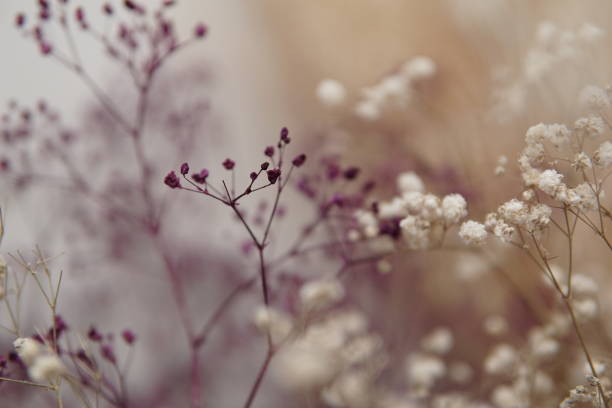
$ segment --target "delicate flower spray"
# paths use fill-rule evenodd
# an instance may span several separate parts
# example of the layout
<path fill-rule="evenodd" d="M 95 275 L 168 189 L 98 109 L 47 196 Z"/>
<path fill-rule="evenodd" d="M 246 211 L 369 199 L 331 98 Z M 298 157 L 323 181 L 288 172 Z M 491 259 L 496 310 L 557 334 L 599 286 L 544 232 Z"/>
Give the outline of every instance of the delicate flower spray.
<path fill-rule="evenodd" d="M 41 157 L 29 152 L 1 158 L 0 169 L 18 191 L 58 179 L 36 167 L 41 161 L 68 176 L 57 184 L 92 200 L 76 206 L 85 212 L 96 203 L 102 210 L 87 218 L 95 232 L 105 223 L 131 247 L 158 259 L 174 303 L 154 322 L 179 321 L 183 341 L 172 333 L 173 356 L 182 361 L 159 368 L 164 380 L 155 387 L 143 387 L 127 375 L 133 358 L 157 359 L 156 355 L 138 356 L 135 347 L 150 340 L 131 330 L 103 330 L 95 323 L 80 329 L 60 315 L 60 295 L 64 274 L 53 269 L 53 259 L 37 248 L 30 258 L 19 252 L 0 259 L 0 295 L 3 328 L 10 337 L 6 356 L 0 356 L 0 401 L 18 387 L 35 387 L 54 396 L 49 406 L 118 407 L 163 406 L 182 403 L 193 408 L 211 405 L 219 382 L 229 383 L 236 406 L 247 408 L 269 403 L 264 397 L 281 395 L 271 406 L 321 406 L 343 408 L 424 408 L 611 407 L 612 380 L 608 367 L 596 358 L 595 347 L 608 347 L 611 337 L 601 329 L 606 317 L 600 281 L 590 274 L 579 254 L 584 239 L 606 251 L 595 262 L 606 269 L 611 251 L 609 198 L 605 194 L 612 164 L 610 90 L 589 84 L 576 97 L 584 114 L 572 123 L 535 123 L 525 131 L 525 143 L 516 163 L 501 154 L 490 174 L 501 180 L 514 174 L 517 166 L 522 189 L 481 217 L 476 213 L 483 190 L 466 188 L 449 169 L 438 170 L 418 162 L 380 170 L 346 164 L 347 157 L 319 149 L 293 152 L 297 137 L 284 126 L 270 145 L 260 145 L 258 164 L 250 167 L 225 155 L 196 168 L 183 158 L 194 137 L 171 139 L 178 156 L 173 166 L 160 172 L 147 135 L 158 71 L 175 52 L 208 35 L 208 26 L 196 24 L 189 39 L 180 41 L 166 13 L 176 2 L 167 0 L 155 7 L 131 0 L 102 4 L 101 14 L 116 24 L 116 36 L 101 33 L 89 19 L 88 10 L 68 2 L 40 0 L 36 17 L 19 13 L 14 23 L 42 54 L 69 69 L 89 87 L 104 111 L 103 130 L 130 145 L 130 162 L 137 170 L 129 180 L 103 166 L 111 181 L 105 190 L 74 161 L 75 134 L 60 124 L 58 113 L 44 101 L 31 110 L 12 103 L 3 120 L 3 143 L 16 151 L 44 129 L 60 137 L 46 141 Z M 414 56 L 351 99 L 351 88 L 339 80 L 324 79 L 313 92 L 332 116 L 348 105 L 347 122 L 384 132 L 386 115 L 416 107 L 444 70 L 432 57 Z M 196 258 L 197 267 L 190 269 L 186 241 L 174 241 L 168 227 L 183 217 L 194 231 L 203 229 L 192 215 L 166 211 L 169 204 L 195 198 L 194 205 L 211 205 L 226 211 L 246 240 L 234 249 L 246 272 L 229 276 L 204 256 Z M 561 33 L 552 23 L 542 23 L 513 88 L 527 93 L 552 67 L 580 56 L 578 44 L 596 42 L 604 33 L 592 24 Z M 126 71 L 136 91 L 134 117 L 120 108 L 86 71 L 72 40 L 75 27 L 98 42 L 111 59 Z M 248 346 L 261 353 L 255 369 L 240 360 L 240 371 L 248 374 L 248 384 L 222 374 L 229 357 L 215 360 L 211 349 L 215 340 L 227 343 L 226 356 Z M 23 325 L 22 306 L 31 285 L 47 316 L 43 327 Z M 198 283 L 230 281 L 231 289 L 203 311 Z M 492 307 L 483 301 L 496 297 L 486 284 L 497 278 L 517 307 Z M 523 104 L 507 95 L 502 100 L 513 105 L 495 104 L 490 113 L 505 121 L 520 112 Z M 52 23 L 68 36 L 66 51 L 46 31 Z M 189 129 L 200 110 L 200 106 L 175 121 Z M 311 213 L 288 206 L 296 192 Z M 512 268 L 539 273 L 526 283 Z M 212 274 L 190 276 L 193 270 L 214 269 Z M 458 254 L 450 263 L 439 261 L 449 254 Z M 467 294 L 468 302 L 456 301 L 461 294 Z M 455 311 L 445 317 L 444 306 Z M 196 242 L 198 250 L 209 243 Z"/>

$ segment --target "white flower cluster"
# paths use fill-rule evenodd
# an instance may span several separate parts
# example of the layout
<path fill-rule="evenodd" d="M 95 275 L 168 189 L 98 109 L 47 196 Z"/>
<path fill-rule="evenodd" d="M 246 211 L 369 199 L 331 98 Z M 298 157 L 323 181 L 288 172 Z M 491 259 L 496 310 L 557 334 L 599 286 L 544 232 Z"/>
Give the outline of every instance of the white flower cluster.
<path fill-rule="evenodd" d="M 365 368 L 384 362 L 383 344 L 381 338 L 368 331 L 367 320 L 360 314 L 353 311 L 336 311 L 315 322 L 306 325 L 302 330 L 294 332 L 281 347 L 273 363 L 273 373 L 280 384 L 292 390 L 320 392 L 324 401 L 333 406 L 356 406 L 353 402 L 369 398 L 373 394 L 366 391 L 373 385 L 374 373 Z"/>
<path fill-rule="evenodd" d="M 332 79 L 325 79 L 320 82 L 316 90 L 317 97 L 322 104 L 327 107 L 335 107 L 341 105 L 345 101 L 347 96 L 347 92 L 345 86 L 340 82 L 336 80 Z"/>
<path fill-rule="evenodd" d="M 417 397 L 421 397 L 429 395 L 436 383 L 446 377 L 457 384 L 465 384 L 472 380 L 473 370 L 469 364 L 460 361 L 448 362 L 443 359 L 451 350 L 454 344 L 454 337 L 452 331 L 447 328 L 441 327 L 435 329 L 424 337 L 421 341 L 421 350 L 412 353 L 408 355 L 405 363 L 405 367 L 407 378 L 411 392 Z M 445 398 L 442 398 L 438 402 L 440 405 Z"/>
<path fill-rule="evenodd" d="M 495 102 L 491 113 L 493 117 L 506 122 L 527 109 L 530 92 L 539 90 L 538 85 L 544 80 L 550 81 L 551 77 L 556 78 L 555 73 L 569 62 L 582 66 L 583 62 L 590 59 L 584 55 L 586 50 L 593 45 L 601 44 L 605 33 L 602 29 L 590 23 L 586 23 L 574 30 L 563 29 L 550 21 L 543 21 L 536 28 L 533 44 L 527 51 L 518 72 L 509 67 L 503 67 L 495 77 L 499 84 L 495 90 L 493 95 Z M 582 99 L 589 106 L 603 106 L 604 100 L 599 92 L 586 93 Z M 592 90 L 599 91 L 594 86 Z"/>
<path fill-rule="evenodd" d="M 52 383 L 58 380 L 61 376 L 65 374 L 65 367 L 60 358 L 55 353 L 45 351 L 43 347 L 35 340 L 31 338 L 17 338 L 13 344 L 14 348 L 18 356 L 28 369 L 28 374 L 32 380 L 39 382 L 47 382 Z"/>
<path fill-rule="evenodd" d="M 441 199 L 435 195 L 424 192 L 425 187 L 420 177 L 413 172 L 407 172 L 399 175 L 397 179 L 397 186 L 400 194 L 390 200 L 378 202 L 378 214 L 371 211 L 359 210 L 354 214 L 362 234 L 367 238 L 374 238 L 379 234 L 381 222 L 392 220 L 398 220 L 402 235 L 402 241 L 409 249 L 425 249 L 430 248 L 440 243 L 446 231 L 451 227 L 458 224 L 467 214 L 467 202 L 461 194 L 449 194 Z"/>
<path fill-rule="evenodd" d="M 391 103 L 403 107 L 411 98 L 414 91 L 414 85 L 419 82 L 429 79 L 435 75 L 437 68 L 435 62 L 429 58 L 424 56 L 418 56 L 411 59 L 405 63 L 397 73 L 387 76 L 374 86 L 363 89 L 363 96 L 354 109 L 357 116 L 365 120 L 372 121 L 379 119 L 384 108 Z"/>

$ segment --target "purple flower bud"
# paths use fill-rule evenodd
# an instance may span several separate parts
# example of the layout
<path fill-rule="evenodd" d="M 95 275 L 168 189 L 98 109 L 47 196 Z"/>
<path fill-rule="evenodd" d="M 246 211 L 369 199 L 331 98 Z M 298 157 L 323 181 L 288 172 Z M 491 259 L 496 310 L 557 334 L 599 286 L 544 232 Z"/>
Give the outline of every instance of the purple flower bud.
<path fill-rule="evenodd" d="M 123 340 L 129 345 L 132 345 L 134 342 L 136 338 L 136 337 L 132 331 L 128 330 L 124 330 L 122 333 Z"/>
<path fill-rule="evenodd" d="M 223 165 L 225 169 L 230 170 L 231 170 L 234 168 L 235 164 L 235 162 L 228 158 L 221 164 Z"/>
<path fill-rule="evenodd" d="M 207 33 L 208 29 L 204 24 L 200 23 L 198 24 L 197 24 L 194 30 L 194 34 L 196 38 L 203 38 Z"/>
<path fill-rule="evenodd" d="M 263 170 L 267 170 L 269 166 L 269 163 L 267 162 L 263 162 L 260 167 Z"/>
<path fill-rule="evenodd" d="M 112 15 L 114 11 L 112 5 L 108 3 L 105 3 L 103 6 L 103 10 L 106 15 Z"/>
<path fill-rule="evenodd" d="M 41 54 L 46 55 L 50 54 L 52 51 L 52 46 L 48 43 L 44 42 L 40 42 L 39 46 Z"/>
<path fill-rule="evenodd" d="M 251 180 L 255 180 L 258 176 L 259 175 L 255 172 L 251 172 L 250 175 Z"/>
<path fill-rule="evenodd" d="M 264 153 L 266 156 L 271 157 L 274 155 L 274 148 L 273 146 L 269 146 L 265 148 Z"/>
<path fill-rule="evenodd" d="M 267 176 L 270 183 L 273 184 L 277 181 L 281 174 L 281 170 L 277 168 L 276 169 L 272 169 L 267 171 Z"/>
<path fill-rule="evenodd" d="M 15 19 L 15 23 L 17 27 L 23 27 L 25 24 L 26 19 L 24 14 L 22 13 L 20 13 L 16 15 Z"/>
<path fill-rule="evenodd" d="M 357 167 L 350 167 L 344 171 L 344 177 L 348 180 L 352 180 L 356 178 L 360 172 L 360 169 Z"/>
<path fill-rule="evenodd" d="M 102 340 L 103 338 L 103 336 L 92 326 L 89 331 L 88 333 L 88 337 L 91 341 L 98 342 Z"/>
<path fill-rule="evenodd" d="M 182 175 L 186 175 L 189 171 L 189 166 L 186 162 L 182 164 L 180 168 L 180 171 Z"/>
<path fill-rule="evenodd" d="M 114 364 L 116 363 L 116 357 L 114 353 L 113 349 L 111 345 L 103 345 L 101 348 L 101 354 L 103 358 Z"/>
<path fill-rule="evenodd" d="M 196 173 L 192 174 L 192 179 L 197 183 L 202 184 L 206 182 L 206 180 L 209 175 L 209 173 L 207 169 L 203 169 L 198 173 Z"/>
<path fill-rule="evenodd" d="M 75 11 L 75 19 L 79 22 L 83 22 L 85 18 L 85 14 L 83 9 L 82 7 L 78 7 Z"/>
<path fill-rule="evenodd" d="M 289 130 L 285 127 L 284 126 L 281 130 L 281 135 L 280 133 L 281 142 L 282 140 L 285 144 L 289 144 L 290 142 L 290 138 L 288 137 L 289 133 Z"/>
<path fill-rule="evenodd" d="M 292 163 L 295 167 L 299 167 L 303 165 L 306 160 L 306 156 L 305 154 L 301 154 L 299 155 L 293 159 Z"/>
<path fill-rule="evenodd" d="M 174 171 L 172 171 L 168 173 L 164 179 L 164 183 L 171 188 L 175 189 L 176 188 L 180 188 L 181 186 L 179 178 L 177 176 Z"/>

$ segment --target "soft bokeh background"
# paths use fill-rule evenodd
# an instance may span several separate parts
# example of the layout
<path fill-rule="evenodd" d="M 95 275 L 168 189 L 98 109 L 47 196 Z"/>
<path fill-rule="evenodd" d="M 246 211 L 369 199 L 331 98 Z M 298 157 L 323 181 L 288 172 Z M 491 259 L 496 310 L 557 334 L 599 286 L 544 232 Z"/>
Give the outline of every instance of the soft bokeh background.
<path fill-rule="evenodd" d="M 202 91 L 210 106 L 200 145 L 186 158 L 201 163 L 230 155 L 240 163 L 258 163 L 252 153 L 275 138 L 280 127 L 288 125 L 299 148 L 329 145 L 343 153 L 346 161 L 359 163 L 376 175 L 387 175 L 420 167 L 432 170 L 423 177 L 432 182 L 432 190 L 443 193 L 460 190 L 469 193 L 471 216 L 478 217 L 520 191 L 518 174 L 511 172 L 502 180 L 492 177 L 498 156 L 505 153 L 512 163 L 522 146 L 525 129 L 538 122 L 573 122 L 579 115 L 578 93 L 586 84 L 606 85 L 612 65 L 606 50 L 612 30 L 612 4 L 607 1 L 547 1 L 459 0 L 433 1 L 315 0 L 212 1 L 182 0 L 173 11 L 179 33 L 188 37 L 195 23 L 202 20 L 210 28 L 206 39 L 175 59 L 167 68 L 181 76 L 192 68 L 203 68 L 208 76 Z M 144 338 L 133 371 L 135 393 L 146 393 L 147 385 L 158 382 L 165 375 L 154 368 L 171 363 L 180 353 L 157 356 L 157 349 L 170 350 L 180 331 L 172 318 L 150 326 L 156 316 L 171 307 L 163 276 L 144 250 L 135 256 L 152 274 L 137 277 L 120 274 L 109 281 L 96 265 L 85 265 L 82 271 L 68 271 L 63 304 L 71 321 L 116 326 L 118 314 Z M 518 311 L 512 318 L 518 327 L 532 323 L 506 281 L 492 278 L 488 283 L 499 296 L 484 299 L 473 294 L 474 286 L 460 290 L 445 274 L 459 263 L 457 257 L 412 256 L 395 261 L 415 274 L 393 275 L 382 302 L 371 308 L 383 317 L 380 330 L 406 348 L 435 323 L 474 328 L 485 314 Z M 78 127 L 95 101 L 78 79 L 54 62 L 38 55 L 37 49 L 13 28 L 14 13 L 35 8 L 26 0 L 0 1 L 0 47 L 3 51 L 0 100 L 15 98 L 27 105 L 43 96 L 60 109 L 67 122 Z M 62 208 L 48 204 L 44 195 L 15 196 L 9 191 L 0 191 L 0 202 L 8 224 L 2 251 L 30 248 L 34 242 L 50 250 L 69 254 L 69 219 L 60 215 Z M 437 64 L 436 79 L 420 90 L 418 101 L 404 109 L 391 110 L 375 124 L 354 117 L 352 107 L 361 90 L 397 70 L 407 59 L 420 55 L 431 57 Z M 604 28 L 605 36 L 601 43 L 578 47 L 583 54 L 577 61 L 544 68 L 538 80 L 524 79 L 526 57 L 533 44 L 538 22 L 552 20 L 562 29 L 577 30 L 585 21 Z M 244 350 L 224 356 L 207 369 L 212 406 L 236 406 L 243 398 L 241 384 L 250 382 L 261 358 L 261 343 L 240 339 Z M 226 258 L 240 242 L 240 229 L 227 221 L 229 217 L 217 208 L 190 203 L 187 208 L 202 212 L 177 224 L 176 234 L 193 242 L 202 238 L 208 255 Z M 324 78 L 334 78 L 347 85 L 350 103 L 333 111 L 322 107 L 315 95 L 316 85 Z M 91 73 L 112 92 L 117 72 L 86 42 L 78 42 Z M 196 310 L 202 314 L 216 303 L 219 289 L 212 273 L 205 282 L 190 288 L 200 298 Z M 497 85 L 496 72 L 504 85 L 521 84 L 517 103 L 493 111 L 497 91 L 513 87 Z M 541 278 L 517 272 L 510 287 L 518 286 L 528 301 L 539 302 L 532 286 Z M 268 383 L 255 406 L 266 407 L 284 401 Z M 501 250 L 498 260 L 512 271 L 524 271 L 526 263 Z M 580 254 L 578 261 L 590 268 L 588 260 L 608 251 L 598 242 Z M 94 292 L 105 307 L 70 308 Z M 187 229 L 192 222 L 211 223 L 213 217 L 224 220 L 204 231 Z M 452 310 L 466 310 L 477 322 L 457 322 Z M 246 300 L 235 316 L 242 319 L 258 300 Z M 420 308 L 421 298 L 437 299 L 427 311 Z M 478 348 L 463 345 L 462 353 L 472 359 Z M 229 268 L 247 269 L 248 262 L 229 262 Z M 596 275 L 605 280 L 605 265 L 596 265 Z M 50 241 L 56 228 L 60 236 L 56 242 L 39 242 L 41 236 Z M 85 7 L 96 9 L 100 1 L 80 1 Z M 238 336 L 253 336 L 252 332 L 237 330 Z M 506 102 L 516 95 L 507 93 L 500 98 Z M 218 345 L 207 352 L 223 353 Z M 83 252 L 93 256 L 95 249 L 85 248 Z M 60 258 L 60 266 L 71 263 Z M 303 205 L 293 196 L 295 206 Z M 174 169 L 176 163 L 164 163 Z"/>

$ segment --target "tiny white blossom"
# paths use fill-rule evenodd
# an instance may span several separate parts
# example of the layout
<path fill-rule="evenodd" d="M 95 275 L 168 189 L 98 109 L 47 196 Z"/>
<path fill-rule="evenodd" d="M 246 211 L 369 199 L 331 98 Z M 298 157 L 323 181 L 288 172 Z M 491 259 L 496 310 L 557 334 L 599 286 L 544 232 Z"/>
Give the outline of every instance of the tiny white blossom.
<path fill-rule="evenodd" d="M 379 119 L 381 115 L 381 110 L 378 104 L 372 101 L 366 101 L 359 102 L 355 109 L 355 114 L 362 119 L 369 121 L 373 121 Z"/>
<path fill-rule="evenodd" d="M 28 373 L 31 379 L 38 382 L 54 382 L 65 373 L 65 367 L 60 358 L 54 354 L 48 354 L 37 357 L 34 362 L 29 368 Z"/>
<path fill-rule="evenodd" d="M 610 166 L 612 163 L 612 142 L 606 141 L 601 144 L 597 150 L 594 155 L 594 160 L 597 165 L 604 168 Z"/>
<path fill-rule="evenodd" d="M 341 300 L 344 295 L 344 289 L 342 285 L 339 281 L 334 279 L 323 278 L 305 283 L 300 289 L 299 294 L 302 307 L 306 310 L 320 310 L 328 307 Z"/>
<path fill-rule="evenodd" d="M 596 138 L 600 136 L 604 133 L 606 127 L 604 122 L 602 118 L 598 116 L 592 116 L 581 118 L 576 120 L 574 125 L 576 130 L 584 136 L 591 138 Z"/>
<path fill-rule="evenodd" d="M 590 23 L 583 23 L 580 27 L 578 31 L 578 36 L 583 40 L 587 42 L 593 42 L 602 38 L 606 34 L 604 30 L 598 26 Z"/>
<path fill-rule="evenodd" d="M 347 92 L 343 84 L 337 80 L 331 79 L 326 79 L 321 81 L 317 87 L 316 92 L 317 97 L 321 103 L 328 107 L 334 107 L 339 105 L 343 103 L 346 99 Z"/>
<path fill-rule="evenodd" d="M 41 345 L 35 340 L 31 338 L 17 338 L 13 343 L 14 348 L 21 360 L 28 366 L 32 364 L 42 351 Z"/>
<path fill-rule="evenodd" d="M 424 350 L 436 354 L 440 354 L 440 355 L 448 353 L 452 348 L 454 343 L 453 334 L 449 329 L 445 328 L 437 328 L 432 332 L 424 338 L 422 339 L 421 344 Z"/>
<path fill-rule="evenodd" d="M 595 110 L 599 110 L 607 108 L 610 106 L 610 100 L 605 90 L 599 87 L 591 85 L 587 85 L 589 86 L 584 87 L 580 93 L 579 100 L 582 105 L 588 108 Z"/>
<path fill-rule="evenodd" d="M 400 174 L 397 179 L 397 186 L 398 190 L 402 193 L 415 192 L 424 192 L 425 188 L 424 184 L 420 177 L 416 173 L 412 172 L 406 172 Z"/>
<path fill-rule="evenodd" d="M 414 57 L 404 64 L 402 70 L 409 79 L 414 80 L 421 80 L 430 78 L 435 74 L 437 69 L 435 62 L 431 58 L 423 56 Z"/>
<path fill-rule="evenodd" d="M 544 192 L 552 196 L 554 196 L 559 188 L 562 184 L 563 175 L 559 173 L 553 169 L 548 169 L 543 171 L 540 175 L 538 182 L 538 187 Z"/>
<path fill-rule="evenodd" d="M 485 319 L 484 324 L 484 329 L 486 333 L 492 336 L 500 336 L 504 334 L 508 331 L 508 323 L 504 317 L 495 315 L 494 316 L 490 316 Z"/>
<path fill-rule="evenodd" d="M 472 220 L 470 220 L 463 223 L 460 228 L 459 235 L 464 241 L 466 243 L 470 245 L 483 245 L 487 236 L 487 232 L 484 225 Z"/>
<path fill-rule="evenodd" d="M 442 201 L 442 211 L 446 222 L 450 225 L 458 223 L 459 221 L 467 215 L 467 205 L 466 201 L 462 195 L 458 194 L 451 194 L 444 197 Z"/>
<path fill-rule="evenodd" d="M 443 361 L 436 357 L 424 354 L 415 353 L 409 356 L 406 362 L 407 375 L 410 382 L 415 385 L 430 388 L 438 380 L 446 375 L 446 367 Z"/>
<path fill-rule="evenodd" d="M 498 344 L 487 357 L 484 362 L 484 368 L 487 373 L 492 374 L 500 374 L 508 371 L 518 362 L 518 355 L 515 349 L 511 346 L 507 344 Z"/>
<path fill-rule="evenodd" d="M 255 310 L 254 323 L 259 331 L 265 334 L 269 334 L 273 343 L 278 344 L 282 342 L 290 333 L 293 327 L 291 320 L 286 314 L 281 311 L 269 307 L 261 306 Z"/>

